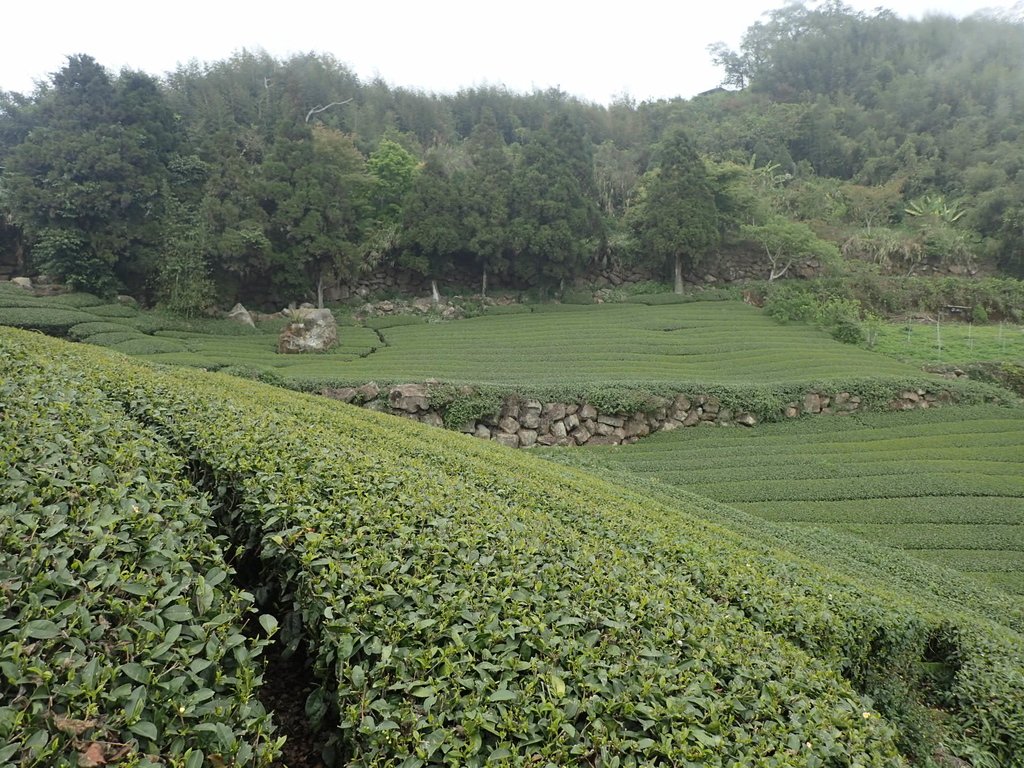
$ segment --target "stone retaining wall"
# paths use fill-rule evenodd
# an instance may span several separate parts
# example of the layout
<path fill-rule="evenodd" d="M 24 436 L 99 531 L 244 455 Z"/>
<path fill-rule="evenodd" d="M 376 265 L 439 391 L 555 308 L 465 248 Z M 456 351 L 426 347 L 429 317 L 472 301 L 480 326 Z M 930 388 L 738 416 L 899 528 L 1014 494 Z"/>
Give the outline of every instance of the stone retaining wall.
<path fill-rule="evenodd" d="M 728 410 L 715 396 L 678 394 L 673 398 L 659 398 L 647 412 L 619 413 L 602 412 L 589 403 L 543 403 L 537 399 L 506 398 L 497 414 L 491 417 L 467 422 L 458 427 L 459 431 L 515 448 L 528 448 L 536 446 L 613 445 L 632 443 L 656 431 L 668 431 L 684 427 L 726 425 L 755 426 L 759 420 L 752 412 Z M 383 388 L 372 382 L 361 387 L 325 388 L 319 392 L 324 396 L 439 427 L 445 427 L 445 408 L 432 404 L 431 384 L 405 384 Z M 808 415 L 848 414 L 864 409 L 862 398 L 849 392 L 830 393 L 808 390 L 800 401 L 789 402 L 782 408 L 781 415 L 788 419 Z M 887 403 L 890 410 L 909 410 L 936 407 L 953 401 L 948 389 L 935 392 L 917 389 L 904 391 Z"/>

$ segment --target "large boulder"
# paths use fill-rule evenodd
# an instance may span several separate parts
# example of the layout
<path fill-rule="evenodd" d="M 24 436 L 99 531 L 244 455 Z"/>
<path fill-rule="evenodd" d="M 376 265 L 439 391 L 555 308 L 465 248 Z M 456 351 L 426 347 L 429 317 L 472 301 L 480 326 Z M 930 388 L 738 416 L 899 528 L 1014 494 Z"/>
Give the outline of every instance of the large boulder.
<path fill-rule="evenodd" d="M 227 319 L 249 327 L 255 328 L 254 320 L 248 310 L 240 303 L 236 303 L 227 315 Z"/>
<path fill-rule="evenodd" d="M 301 308 L 291 312 L 291 322 L 284 328 L 279 337 L 277 352 L 287 354 L 325 351 L 337 344 L 337 324 L 333 315 L 328 309 Z"/>
<path fill-rule="evenodd" d="M 429 410 L 429 394 L 426 386 L 419 384 L 405 384 L 393 387 L 388 394 L 389 405 L 394 409 L 411 413 Z"/>

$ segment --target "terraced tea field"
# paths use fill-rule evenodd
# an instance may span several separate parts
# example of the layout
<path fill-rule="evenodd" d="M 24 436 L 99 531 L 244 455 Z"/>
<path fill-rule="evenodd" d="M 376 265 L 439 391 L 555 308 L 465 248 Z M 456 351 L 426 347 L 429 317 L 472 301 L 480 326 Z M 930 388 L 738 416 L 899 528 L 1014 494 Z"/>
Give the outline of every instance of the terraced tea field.
<path fill-rule="evenodd" d="M 792 528 L 824 527 L 853 534 L 876 543 L 903 550 L 919 558 L 956 569 L 1017 594 L 1024 594 L 1024 412 L 1018 409 L 972 408 L 901 414 L 878 414 L 763 425 L 754 430 L 734 429 L 683 430 L 659 434 L 630 447 L 581 449 L 579 462 L 592 469 L 623 472 L 668 486 L 682 488 Z"/>
<path fill-rule="evenodd" d="M 319 355 L 279 355 L 274 351 L 282 320 L 252 330 L 224 321 L 187 321 L 106 303 L 85 295 L 39 298 L 0 289 L 0 323 L 43 330 L 159 362 L 212 369 L 232 367 L 269 371 L 292 384 L 360 384 L 372 380 L 395 383 L 432 379 L 478 385 L 497 385 L 520 391 L 585 383 L 613 386 L 735 385 L 742 386 L 782 385 L 857 379 L 928 379 L 919 369 L 878 354 L 839 343 L 812 327 L 794 324 L 781 327 L 757 309 L 739 302 L 706 301 L 678 304 L 538 305 L 514 314 L 498 314 L 447 322 L 430 322 L 412 316 L 373 318 L 363 327 L 342 316 L 339 348 Z"/>
<path fill-rule="evenodd" d="M 921 365 L 960 365 L 980 361 L 1024 361 L 1024 326 L 1008 323 L 977 325 L 954 321 L 937 324 L 920 322 L 886 323 L 877 328 L 874 349 L 891 357 Z"/>
<path fill-rule="evenodd" d="M 372 355 L 349 361 L 313 358 L 294 361 L 268 355 L 262 359 L 290 377 L 318 381 L 420 381 L 431 378 L 460 383 L 508 385 L 525 388 L 595 380 L 611 384 L 679 382 L 729 383 L 752 382 L 776 383 L 865 375 L 909 376 L 918 373 L 912 368 L 876 354 L 838 344 L 824 334 L 806 327 L 777 325 L 755 308 L 737 302 L 705 302 L 665 306 L 615 305 L 574 307 L 551 305 L 527 314 L 476 317 L 455 322 L 403 325 L 381 329 L 382 341 Z M 171 356 L 174 361 L 188 362 L 179 356 Z"/>

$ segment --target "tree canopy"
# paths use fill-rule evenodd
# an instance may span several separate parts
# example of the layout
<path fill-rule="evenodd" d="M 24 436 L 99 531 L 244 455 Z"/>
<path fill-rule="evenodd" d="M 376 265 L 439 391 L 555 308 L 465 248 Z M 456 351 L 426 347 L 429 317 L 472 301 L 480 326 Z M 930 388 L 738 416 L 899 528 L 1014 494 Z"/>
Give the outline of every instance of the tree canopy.
<path fill-rule="evenodd" d="M 787 4 L 748 29 L 737 49 L 718 44 L 709 53 L 722 68 L 724 88 L 692 98 L 636 103 L 626 96 L 607 106 L 585 103 L 556 89 L 519 94 L 491 85 L 439 96 L 361 80 L 330 55 L 307 53 L 280 60 L 260 51 L 243 50 L 221 62 L 185 65 L 161 79 L 129 70 L 113 74 L 89 56 L 78 53 L 31 94 L 0 93 L 0 245 L 28 269 L 53 273 L 74 287 L 105 293 L 123 291 L 188 312 L 209 301 L 268 303 L 319 298 L 377 267 L 407 268 L 441 281 L 451 278 L 549 289 L 616 260 L 645 265 L 654 272 L 693 270 L 723 248 L 764 254 L 765 277 L 773 272 L 766 235 L 808 233 L 854 258 L 873 260 L 887 270 L 914 271 L 925 263 L 968 264 L 984 259 L 1024 272 L 1024 22 L 983 12 L 961 20 L 936 15 L 908 21 L 884 10 L 861 13 L 838 1 Z"/>

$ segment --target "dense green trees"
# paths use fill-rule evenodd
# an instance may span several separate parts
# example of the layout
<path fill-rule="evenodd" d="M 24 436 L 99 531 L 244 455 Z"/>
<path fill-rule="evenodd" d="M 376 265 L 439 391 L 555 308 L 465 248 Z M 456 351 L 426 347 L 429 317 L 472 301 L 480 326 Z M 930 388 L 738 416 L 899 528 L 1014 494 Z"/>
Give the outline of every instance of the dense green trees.
<path fill-rule="evenodd" d="M 750 28 L 736 51 L 719 44 L 711 51 L 729 88 L 698 97 L 637 104 L 624 97 L 606 107 L 581 102 L 556 89 L 525 94 L 484 86 L 441 97 L 362 81 L 330 56 L 306 53 L 280 61 L 261 51 L 241 51 L 222 62 L 184 65 L 161 81 L 129 70 L 113 75 L 88 56 L 77 55 L 32 94 L 0 93 L 0 243 L 35 270 L 55 273 L 73 286 L 105 293 L 122 290 L 187 312 L 240 299 L 258 304 L 320 299 L 377 267 L 409 268 L 427 279 L 515 285 L 551 290 L 594 267 L 618 261 L 643 264 L 660 276 L 670 264 L 678 278 L 723 247 L 762 255 L 765 276 L 786 272 L 787 252 L 834 256 L 826 240 L 846 254 L 905 274 L 939 264 L 968 269 L 984 258 L 1024 272 L 1024 23 L 982 14 L 959 21 L 935 15 L 911 22 L 884 11 L 858 13 L 837 0 L 811 5 L 789 4 Z M 956 217 L 915 206 L 939 199 Z"/>
<path fill-rule="evenodd" d="M 40 94 L 36 102 L 19 107 L 19 118 L 31 127 L 5 157 L 4 199 L 10 221 L 20 226 L 31 243 L 38 268 L 61 275 L 70 286 L 107 293 L 121 281 L 137 290 L 140 276 L 154 260 L 163 232 L 163 216 L 169 195 L 166 162 L 177 141 L 160 90 L 150 76 L 125 71 L 115 80 L 89 56 L 75 56 L 54 76 L 51 89 Z"/>
<path fill-rule="evenodd" d="M 666 262 L 672 263 L 674 291 L 682 294 L 684 261 L 692 269 L 719 240 L 718 217 L 713 188 L 703 161 L 698 155 L 688 135 L 680 129 L 673 129 L 662 143 L 658 156 L 659 166 L 648 173 L 642 181 L 642 192 L 633 219 L 642 259 L 654 267 Z"/>

